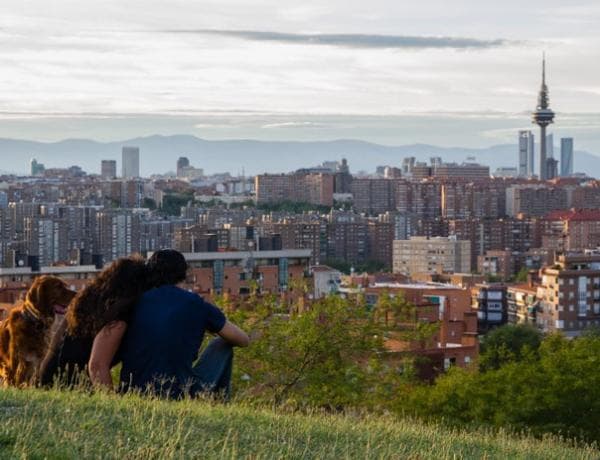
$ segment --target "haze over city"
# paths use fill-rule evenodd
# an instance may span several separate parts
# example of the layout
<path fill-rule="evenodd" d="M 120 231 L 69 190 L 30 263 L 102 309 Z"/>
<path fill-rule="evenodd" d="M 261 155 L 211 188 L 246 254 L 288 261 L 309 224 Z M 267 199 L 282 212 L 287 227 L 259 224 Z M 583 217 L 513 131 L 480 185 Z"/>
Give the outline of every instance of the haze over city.
<path fill-rule="evenodd" d="M 457 1 L 449 8 L 444 0 L 415 3 L 388 1 L 365 2 L 336 0 L 327 2 L 243 1 L 171 2 L 145 1 L 86 3 L 71 1 L 51 2 L 9 0 L 0 4 L 0 57 L 3 69 L 0 99 L 0 137 L 47 141 L 75 138 L 114 141 L 155 134 L 190 134 L 206 139 L 311 140 L 356 139 L 389 145 L 422 144 L 481 148 L 497 144 L 515 143 L 518 129 L 532 129 L 530 117 L 539 87 L 542 51 L 547 53 L 551 103 L 556 113 L 555 137 L 574 136 L 577 148 L 600 154 L 600 89 L 597 84 L 600 5 L 590 0 L 567 5 L 562 1 L 501 2 Z"/>

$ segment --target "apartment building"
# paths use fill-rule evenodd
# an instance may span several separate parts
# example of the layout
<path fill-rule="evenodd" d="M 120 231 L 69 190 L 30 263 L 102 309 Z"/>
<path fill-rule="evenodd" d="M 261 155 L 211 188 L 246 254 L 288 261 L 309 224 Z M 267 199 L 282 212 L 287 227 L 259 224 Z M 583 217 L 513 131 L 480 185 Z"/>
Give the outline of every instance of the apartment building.
<path fill-rule="evenodd" d="M 528 217 L 542 217 L 555 210 L 567 209 L 571 201 L 570 192 L 567 188 L 542 185 L 527 184 L 525 185 L 514 185 L 506 189 L 506 214 L 511 217 L 517 217 L 521 215 Z"/>
<path fill-rule="evenodd" d="M 394 240 L 393 245 L 393 272 L 411 275 L 416 273 L 457 272 L 471 272 L 471 242 L 450 237 L 412 237 L 408 240 Z"/>
<path fill-rule="evenodd" d="M 190 268 L 190 274 L 185 286 L 201 294 L 226 294 L 233 297 L 250 293 L 254 283 L 261 293 L 286 293 L 292 297 L 299 297 L 303 295 L 303 291 L 299 286 L 306 280 L 310 263 L 310 250 L 303 249 L 295 250 L 286 249 L 270 251 L 238 251 L 222 252 L 188 253 L 184 254 Z"/>
<path fill-rule="evenodd" d="M 255 182 L 256 200 L 258 204 L 283 202 L 288 201 L 304 202 L 316 205 L 329 206 L 333 206 L 334 178 L 333 174 L 325 173 L 295 173 L 293 174 L 264 174 L 255 176 Z"/>
<path fill-rule="evenodd" d="M 508 318 L 507 289 L 505 285 L 493 283 L 492 284 L 485 283 L 476 285 L 471 289 L 472 299 L 472 307 L 477 313 L 479 334 L 484 334 L 494 328 L 507 324 Z"/>
<path fill-rule="evenodd" d="M 572 209 L 570 210 L 553 211 L 541 220 L 542 230 L 542 243 L 543 247 L 557 250 L 558 251 L 571 251 L 596 248 L 600 246 L 600 209 Z"/>
<path fill-rule="evenodd" d="M 536 295 L 539 302 L 539 308 L 537 314 L 537 324 L 544 332 L 559 331 L 570 337 L 579 335 L 587 328 L 593 326 L 600 326 L 600 253 L 570 253 L 559 256 L 553 265 L 542 268 L 540 272 L 541 281 L 538 286 Z"/>

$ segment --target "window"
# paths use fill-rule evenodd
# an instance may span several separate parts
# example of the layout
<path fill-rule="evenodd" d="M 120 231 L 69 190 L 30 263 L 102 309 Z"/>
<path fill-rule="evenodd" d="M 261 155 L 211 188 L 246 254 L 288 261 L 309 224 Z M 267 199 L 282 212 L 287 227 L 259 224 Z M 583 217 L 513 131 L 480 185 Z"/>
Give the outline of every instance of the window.
<path fill-rule="evenodd" d="M 578 277 L 578 303 L 577 301 L 578 309 L 578 316 L 587 316 L 587 299 L 590 294 L 587 289 L 587 277 Z"/>

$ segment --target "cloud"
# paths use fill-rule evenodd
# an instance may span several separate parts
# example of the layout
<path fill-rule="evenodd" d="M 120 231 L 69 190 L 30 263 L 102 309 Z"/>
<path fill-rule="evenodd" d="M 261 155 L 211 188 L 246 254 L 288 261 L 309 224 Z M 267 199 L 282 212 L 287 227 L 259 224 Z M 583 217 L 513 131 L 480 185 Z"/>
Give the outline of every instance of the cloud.
<path fill-rule="evenodd" d="M 461 37 L 412 36 L 392 35 L 358 34 L 300 34 L 265 31 L 233 30 L 201 29 L 176 29 L 172 30 L 165 30 L 166 33 L 181 34 L 216 35 L 254 41 L 273 42 L 310 45 L 324 45 L 354 48 L 375 48 L 388 49 L 392 48 L 415 49 L 445 48 L 450 49 L 485 49 L 505 46 L 515 43 L 505 39 L 495 39 L 489 40 Z"/>
<path fill-rule="evenodd" d="M 264 124 L 262 127 L 264 129 L 269 129 L 290 128 L 326 128 L 329 126 L 325 124 L 307 121 L 293 121 L 291 122 L 285 122 Z"/>

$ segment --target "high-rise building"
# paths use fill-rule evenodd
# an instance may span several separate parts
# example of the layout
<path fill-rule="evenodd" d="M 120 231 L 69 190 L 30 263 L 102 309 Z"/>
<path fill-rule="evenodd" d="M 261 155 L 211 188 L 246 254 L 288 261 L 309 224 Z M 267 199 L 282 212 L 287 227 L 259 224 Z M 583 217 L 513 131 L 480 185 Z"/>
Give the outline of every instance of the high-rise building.
<path fill-rule="evenodd" d="M 101 160 L 101 177 L 104 179 L 111 180 L 116 178 L 117 172 L 117 165 L 115 160 Z"/>
<path fill-rule="evenodd" d="M 34 158 L 30 160 L 30 170 L 31 176 L 36 176 L 44 174 L 45 168 L 44 164 L 40 163 Z"/>
<path fill-rule="evenodd" d="M 522 177 L 528 177 L 534 175 L 534 134 L 528 130 L 526 131 L 519 131 L 519 140 L 518 175 Z"/>
<path fill-rule="evenodd" d="M 547 126 L 553 123 L 555 113 L 549 108 L 549 93 L 545 78 L 545 57 L 543 61 L 542 82 L 538 97 L 538 102 L 535 110 L 532 115 L 532 122 L 536 124 L 540 127 L 540 148 L 539 167 L 540 171 L 539 175 L 541 180 L 546 180 L 547 178 L 548 167 L 547 163 L 547 143 L 546 130 Z"/>
<path fill-rule="evenodd" d="M 554 137 L 552 133 L 546 136 L 547 156 L 547 158 L 552 158 L 554 155 Z"/>
<path fill-rule="evenodd" d="M 561 155 L 560 166 L 561 176 L 569 176 L 573 174 L 573 138 L 561 138 Z"/>
<path fill-rule="evenodd" d="M 412 175 L 412 170 L 414 166 L 416 161 L 416 157 L 407 157 L 403 159 L 402 164 L 402 170 L 403 174 L 408 176 Z"/>
<path fill-rule="evenodd" d="M 122 149 L 122 178 L 136 178 L 140 177 L 140 157 L 139 148 L 137 147 L 124 146 Z"/>
<path fill-rule="evenodd" d="M 177 161 L 177 167 L 176 171 L 177 177 L 182 177 L 184 174 L 184 169 L 190 166 L 190 162 L 188 158 L 186 157 L 179 157 Z"/>

